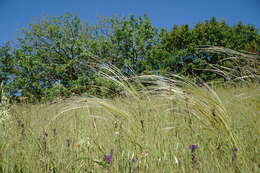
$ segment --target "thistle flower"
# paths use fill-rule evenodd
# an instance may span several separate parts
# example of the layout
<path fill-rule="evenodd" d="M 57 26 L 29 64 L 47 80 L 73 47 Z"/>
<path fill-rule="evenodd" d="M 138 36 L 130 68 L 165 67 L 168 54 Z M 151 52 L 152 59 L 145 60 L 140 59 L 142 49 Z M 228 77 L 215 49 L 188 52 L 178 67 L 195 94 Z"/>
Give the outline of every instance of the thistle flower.
<path fill-rule="evenodd" d="M 189 147 L 191 150 L 191 157 L 192 155 L 191 161 L 194 168 L 197 161 L 196 153 L 195 152 L 197 148 L 198 150 L 198 145 L 194 144 L 190 145 Z"/>
<path fill-rule="evenodd" d="M 112 164 L 113 160 L 113 150 L 112 151 L 111 149 L 110 154 L 106 155 L 105 154 L 103 160 L 108 164 Z"/>
<path fill-rule="evenodd" d="M 195 153 L 196 149 L 198 149 L 198 145 L 194 144 L 190 145 L 189 147 L 193 153 L 194 151 Z"/>
<path fill-rule="evenodd" d="M 103 159 L 106 163 L 111 164 L 113 161 L 113 156 L 111 155 L 104 155 L 104 159 Z"/>
<path fill-rule="evenodd" d="M 236 165 L 237 159 L 237 154 L 238 148 L 236 147 L 234 147 L 230 150 L 232 150 L 232 163 L 235 168 L 237 164 Z"/>

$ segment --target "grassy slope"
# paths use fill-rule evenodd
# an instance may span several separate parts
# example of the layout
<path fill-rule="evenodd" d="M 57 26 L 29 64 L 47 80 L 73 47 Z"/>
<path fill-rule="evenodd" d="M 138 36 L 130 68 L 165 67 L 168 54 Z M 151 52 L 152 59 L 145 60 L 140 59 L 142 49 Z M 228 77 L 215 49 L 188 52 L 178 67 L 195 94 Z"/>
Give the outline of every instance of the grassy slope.
<path fill-rule="evenodd" d="M 117 98 L 112 100 L 82 99 L 77 98 L 54 104 L 34 105 L 25 105 L 15 106 L 12 110 L 11 120 L 2 123 L 0 128 L 0 172 L 134 172 L 222 172 L 260 172 L 260 149 L 259 131 L 260 123 L 259 112 L 260 104 L 259 87 L 254 85 L 249 87 L 215 88 L 222 103 L 210 99 L 213 94 L 205 90 L 195 89 L 191 91 L 191 95 L 186 96 L 170 93 L 158 96 L 141 96 L 125 98 Z M 109 153 L 112 148 L 114 151 L 112 164 L 105 163 L 103 159 L 104 155 Z M 189 146 L 194 143 L 199 147 L 193 154 Z M 230 149 L 235 145 L 239 149 L 236 153 Z M 228 129 L 221 121 L 223 117 Z"/>

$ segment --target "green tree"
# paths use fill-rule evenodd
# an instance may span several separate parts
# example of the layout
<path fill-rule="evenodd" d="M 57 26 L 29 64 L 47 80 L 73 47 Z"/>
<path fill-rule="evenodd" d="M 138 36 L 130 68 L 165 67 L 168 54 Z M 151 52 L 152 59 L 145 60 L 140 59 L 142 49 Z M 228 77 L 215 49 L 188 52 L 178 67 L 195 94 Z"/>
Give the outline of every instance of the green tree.
<path fill-rule="evenodd" d="M 106 58 L 106 62 L 110 63 L 114 65 L 123 71 L 128 72 L 128 73 L 132 70 L 136 73 L 140 73 L 145 70 L 145 66 L 147 58 L 149 55 L 152 48 L 157 42 L 157 30 L 152 24 L 149 18 L 145 15 L 141 17 L 130 16 L 129 18 L 108 18 L 102 21 L 100 32 L 102 34 L 100 42 L 103 42 L 99 45 L 103 45 L 100 49 L 104 52 L 98 55 Z"/>
<path fill-rule="evenodd" d="M 41 19 L 39 23 L 31 24 L 29 30 L 24 30 L 24 34 L 23 37 L 19 38 L 19 46 L 16 52 L 17 70 L 15 74 L 15 86 L 20 89 L 23 95 L 29 97 L 35 96 L 38 100 L 45 95 L 46 90 L 50 89 L 58 83 L 68 89 L 68 92 L 72 92 L 76 87 L 81 87 L 87 85 L 90 81 L 90 77 L 89 73 L 92 71 L 89 66 L 90 57 L 86 56 L 89 51 L 89 42 L 92 38 L 92 31 L 91 27 L 87 27 L 81 22 L 77 16 L 73 16 L 69 14 L 59 17 L 53 17 Z M 62 93 L 66 95 L 70 93 Z"/>
<path fill-rule="evenodd" d="M 227 66 L 227 63 L 229 68 L 233 68 L 238 65 L 233 62 L 229 62 L 223 61 L 230 55 L 223 53 L 218 53 L 211 51 L 198 49 L 198 48 L 212 46 L 219 46 L 229 48 L 240 51 L 249 51 L 256 54 L 259 54 L 259 49 L 260 45 L 259 34 L 257 29 L 251 25 L 243 25 L 241 22 L 234 26 L 228 26 L 224 20 L 218 22 L 214 17 L 211 20 L 196 24 L 192 29 L 188 25 L 174 26 L 173 29 L 160 37 L 162 45 L 161 47 L 165 50 L 171 54 L 165 59 L 171 59 L 167 65 L 165 65 L 169 67 L 169 71 L 185 75 L 189 75 L 194 77 L 198 77 L 206 81 L 214 80 L 224 78 L 222 79 L 226 80 L 225 75 L 215 68 L 218 66 Z M 242 61 L 240 61 L 242 66 Z"/>
<path fill-rule="evenodd" d="M 109 95 L 113 92 L 120 92 L 120 89 L 110 82 L 101 77 L 102 70 L 105 65 L 113 65 L 126 74 L 162 74 L 175 73 L 201 79 L 205 81 L 218 80 L 227 80 L 239 74 L 249 74 L 241 72 L 253 70 L 252 74 L 256 74 L 258 70 L 255 62 L 260 60 L 258 58 L 246 59 L 244 55 L 237 59 L 227 58 L 233 54 L 240 56 L 237 52 L 233 53 L 230 49 L 247 52 L 252 54 L 259 55 L 260 49 L 260 35 L 258 30 L 252 25 L 243 25 L 241 22 L 233 26 L 229 26 L 224 20 L 218 21 L 214 18 L 197 24 L 192 28 L 187 25 L 174 25 L 172 30 L 161 29 L 159 30 L 153 26 L 151 21 L 146 15 L 137 17 L 133 16 L 120 18 L 116 17 L 109 18 L 105 18 L 96 25 L 87 25 L 81 22 L 77 16 L 73 16 L 69 14 L 65 14 L 64 16 L 43 18 L 36 23 L 30 25 L 29 29 L 23 30 L 23 34 L 18 40 L 17 46 L 13 47 L 8 43 L 0 48 L 0 82 L 4 82 L 8 89 L 8 93 L 16 93 L 18 90 L 24 96 L 34 100 L 40 100 L 60 96 L 69 96 L 73 94 L 81 94 L 85 92 L 93 94 L 104 95 Z M 211 46 L 217 46 L 229 48 L 229 49 L 211 49 Z M 230 74 L 228 78 L 226 74 Z"/>
<path fill-rule="evenodd" d="M 6 44 L 1 47 L 0 48 L 0 83 L 6 84 L 8 80 L 9 80 L 11 76 L 14 72 L 14 62 L 13 49 L 11 48 L 11 44 L 12 43 L 8 42 Z"/>

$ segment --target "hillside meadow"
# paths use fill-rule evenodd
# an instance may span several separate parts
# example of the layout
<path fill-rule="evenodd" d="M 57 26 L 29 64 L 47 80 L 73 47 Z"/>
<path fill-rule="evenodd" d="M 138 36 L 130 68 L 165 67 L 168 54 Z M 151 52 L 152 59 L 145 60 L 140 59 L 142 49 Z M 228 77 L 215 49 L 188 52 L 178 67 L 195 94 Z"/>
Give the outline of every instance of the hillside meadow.
<path fill-rule="evenodd" d="M 124 88 L 125 95 L 107 99 L 103 99 L 92 97 L 72 97 L 68 99 L 61 99 L 51 103 L 37 104 L 23 104 L 9 105 L 6 109 L 7 113 L 1 121 L 0 128 L 0 172 L 6 173 L 11 172 L 23 173 L 28 172 L 50 173 L 63 172 L 130 172 L 220 172 L 251 172 L 258 173 L 260 169 L 260 143 L 259 135 L 260 120 L 259 116 L 260 106 L 260 89 L 258 83 L 251 83 L 236 85 L 209 86 L 205 84 L 200 86 L 184 80 L 176 81 L 167 79 L 167 87 L 163 88 L 157 85 L 153 88 L 143 88 L 138 90 L 124 81 L 114 80 L 117 84 Z"/>
<path fill-rule="evenodd" d="M 47 16 L 29 25 L 14 42 L 8 42 L 0 47 L 0 173 L 158 173 L 188 173 L 192 172 L 219 173 L 260 173 L 260 120 L 259 116 L 260 110 L 260 32 L 254 25 L 246 25 L 241 22 L 231 26 L 223 20 L 219 21 L 215 18 L 199 22 L 192 27 L 187 24 L 173 26 L 171 30 L 155 27 L 147 15 L 140 16 L 110 17 L 101 18 L 97 24 L 89 24 L 81 21 L 79 17 L 67 13 L 62 16 Z"/>

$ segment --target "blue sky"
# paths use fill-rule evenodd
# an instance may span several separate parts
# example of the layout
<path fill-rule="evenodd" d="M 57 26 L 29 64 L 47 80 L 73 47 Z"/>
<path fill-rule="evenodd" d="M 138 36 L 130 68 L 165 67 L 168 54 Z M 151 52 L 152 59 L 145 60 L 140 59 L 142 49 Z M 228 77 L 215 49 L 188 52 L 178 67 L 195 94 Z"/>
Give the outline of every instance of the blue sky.
<path fill-rule="evenodd" d="M 108 16 L 116 15 L 120 16 L 131 15 L 143 15 L 145 12 L 149 16 L 153 23 L 157 27 L 164 27 L 170 29 L 175 24 L 189 24 L 193 26 L 195 23 L 209 19 L 214 16 L 219 20 L 224 19 L 230 24 L 232 25 L 240 21 L 246 24 L 254 24 L 259 30 L 260 26 L 260 0 L 0 0 L 0 45 L 9 40 L 15 40 L 19 35 L 19 30 L 22 28 L 28 27 L 28 24 L 44 16 L 60 16 L 67 12 L 78 15 L 84 22 L 95 23 L 99 16 Z"/>

